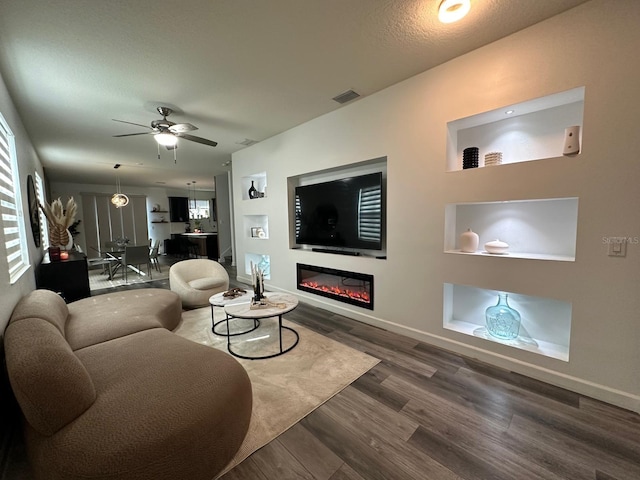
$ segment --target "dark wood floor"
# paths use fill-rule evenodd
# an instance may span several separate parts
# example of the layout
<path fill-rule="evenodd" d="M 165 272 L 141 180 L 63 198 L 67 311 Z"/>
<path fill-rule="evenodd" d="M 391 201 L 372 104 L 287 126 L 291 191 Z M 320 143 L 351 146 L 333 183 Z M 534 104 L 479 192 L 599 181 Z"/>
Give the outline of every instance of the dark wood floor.
<path fill-rule="evenodd" d="M 323 480 L 424 479 L 506 479 L 640 480 L 640 416 L 635 414 L 571 392 L 435 348 L 415 340 L 369 326 L 302 303 L 297 309 L 287 315 L 288 319 L 380 359 L 380 364 L 290 429 L 224 476 L 224 480 L 309 479 Z"/>
<path fill-rule="evenodd" d="M 318 480 L 485 479 L 489 480 L 546 479 L 640 480 L 640 416 L 635 414 L 571 392 L 432 347 L 424 343 L 392 333 L 302 303 L 287 319 L 380 359 L 377 366 L 276 439 L 255 453 L 223 477 L 223 480 L 312 479 Z M 229 268 L 231 278 L 235 278 L 235 269 Z"/>

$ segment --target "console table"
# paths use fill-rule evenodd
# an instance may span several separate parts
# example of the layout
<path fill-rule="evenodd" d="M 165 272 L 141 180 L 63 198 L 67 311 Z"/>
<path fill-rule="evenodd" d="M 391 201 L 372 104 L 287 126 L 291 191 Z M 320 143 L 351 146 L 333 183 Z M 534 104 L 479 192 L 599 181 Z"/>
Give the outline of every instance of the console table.
<path fill-rule="evenodd" d="M 85 254 L 76 252 L 69 252 L 68 259 L 53 261 L 49 258 L 49 253 L 45 254 L 42 262 L 36 269 L 36 288 L 51 290 L 61 295 L 67 303 L 91 296 L 90 291 L 87 260 Z"/>

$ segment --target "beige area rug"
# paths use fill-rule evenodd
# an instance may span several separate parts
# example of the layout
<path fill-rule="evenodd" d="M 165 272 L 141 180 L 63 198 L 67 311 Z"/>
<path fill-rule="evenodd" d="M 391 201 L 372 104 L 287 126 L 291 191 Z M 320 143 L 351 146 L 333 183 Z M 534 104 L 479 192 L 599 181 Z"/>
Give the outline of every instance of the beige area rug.
<path fill-rule="evenodd" d="M 299 343 L 295 348 L 281 356 L 262 360 L 237 359 L 247 371 L 252 383 L 253 393 L 253 411 L 248 433 L 238 453 L 218 478 L 285 431 L 350 384 L 377 364 L 379 360 L 284 319 L 283 324 L 295 329 L 299 335 Z M 182 320 L 175 333 L 196 342 L 227 351 L 227 338 L 211 333 L 211 308 L 204 308 L 183 312 Z M 235 352 L 246 355 L 261 355 L 273 353 L 279 348 L 277 341 L 277 318 L 262 320 L 260 327 L 253 332 L 232 338 L 232 348 Z M 231 333 L 251 328 L 251 321 L 236 319 L 230 322 Z M 296 337 L 285 329 L 283 336 L 283 347 L 291 346 Z M 216 321 L 224 319 L 224 312 L 219 308 L 215 308 Z M 227 331 L 224 323 L 217 326 L 216 331 Z"/>
<path fill-rule="evenodd" d="M 101 267 L 97 266 L 89 269 L 89 277 L 90 291 L 127 285 L 139 284 L 157 280 L 167 279 L 169 275 L 169 266 L 162 266 L 160 272 L 154 269 L 151 270 L 151 276 L 147 275 L 146 267 L 143 271 L 143 276 L 131 270 L 127 273 L 127 280 L 125 283 L 122 273 L 122 269 L 118 269 L 112 281 L 108 279 L 108 274 L 104 273 Z"/>

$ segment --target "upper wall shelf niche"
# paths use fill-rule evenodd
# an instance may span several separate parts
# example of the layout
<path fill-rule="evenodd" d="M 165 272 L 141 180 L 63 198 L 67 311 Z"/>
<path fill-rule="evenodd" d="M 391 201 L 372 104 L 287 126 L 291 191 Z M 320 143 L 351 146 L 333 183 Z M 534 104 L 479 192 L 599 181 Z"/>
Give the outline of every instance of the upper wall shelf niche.
<path fill-rule="evenodd" d="M 241 178 L 242 192 L 242 200 L 253 200 L 262 198 L 266 197 L 267 177 L 266 172 L 261 172 L 252 175 L 246 176 Z M 252 184 L 255 189 L 257 197 L 250 197 L 249 192 L 252 186 Z"/>
<path fill-rule="evenodd" d="M 563 153 L 565 129 L 571 126 L 580 126 L 580 138 L 582 134 L 585 88 L 579 87 L 570 90 L 503 107 L 452 121 L 447 124 L 447 171 L 462 170 L 463 149 L 470 147 L 479 147 L 479 167 L 484 167 L 484 155 L 491 152 L 502 152 L 502 164 L 515 163 L 548 158 L 561 157 Z"/>

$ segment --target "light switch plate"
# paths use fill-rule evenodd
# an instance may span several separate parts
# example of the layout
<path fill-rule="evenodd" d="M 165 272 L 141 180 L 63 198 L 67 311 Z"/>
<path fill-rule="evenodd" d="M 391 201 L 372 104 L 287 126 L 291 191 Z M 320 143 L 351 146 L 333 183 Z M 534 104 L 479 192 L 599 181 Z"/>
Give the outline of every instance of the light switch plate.
<path fill-rule="evenodd" d="M 618 257 L 626 257 L 626 237 L 610 237 L 608 247 L 608 255 Z"/>

